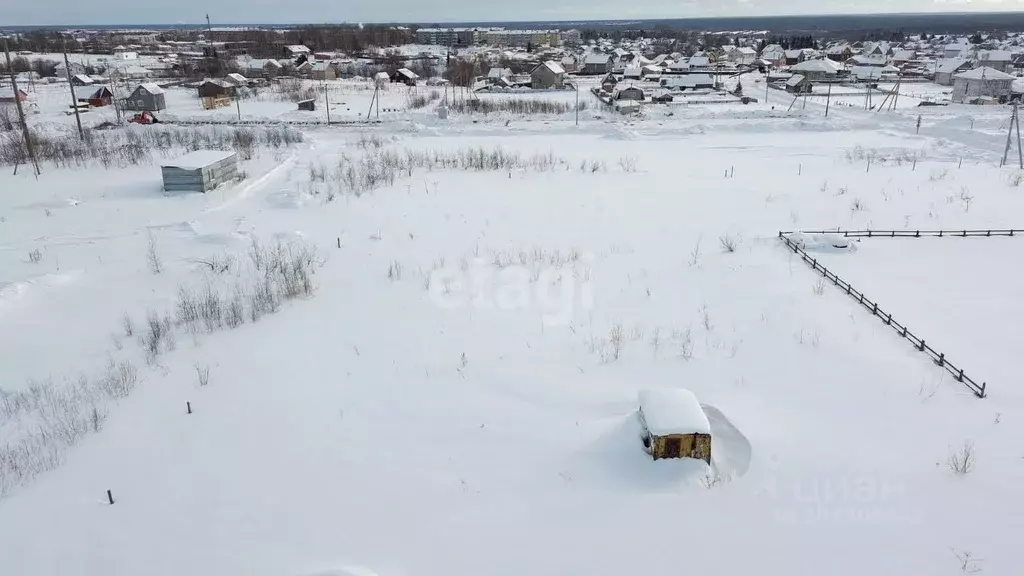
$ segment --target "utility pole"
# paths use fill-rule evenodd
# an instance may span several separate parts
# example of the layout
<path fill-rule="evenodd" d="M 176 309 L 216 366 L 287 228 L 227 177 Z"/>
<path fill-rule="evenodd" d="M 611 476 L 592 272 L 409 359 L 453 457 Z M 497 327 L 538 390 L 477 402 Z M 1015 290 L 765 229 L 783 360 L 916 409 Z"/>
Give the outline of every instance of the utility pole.
<path fill-rule="evenodd" d="M 81 122 L 76 95 L 71 73 L 69 61 L 66 50 L 66 39 L 62 36 L 62 47 L 64 59 L 66 67 L 66 74 L 68 81 L 72 98 L 72 105 L 74 110 L 78 132 L 81 139 L 84 139 L 84 134 Z"/>
<path fill-rule="evenodd" d="M 9 48 L 6 36 L 4 39 L 4 50 L 7 69 L 9 73 L 16 107 L 22 127 L 23 136 L 27 152 L 33 164 L 35 177 L 38 178 L 40 171 L 31 140 L 29 131 L 25 117 L 23 107 L 19 95 L 19 91 L 9 52 Z M 15 172 L 18 170 L 16 165 Z"/>
<path fill-rule="evenodd" d="M 829 110 L 830 102 L 830 98 L 832 86 L 832 84 L 831 79 L 828 84 L 828 90 L 826 106 L 825 117 L 827 118 Z"/>
<path fill-rule="evenodd" d="M 579 124 L 579 94 L 578 77 L 574 84 L 575 89 L 576 87 L 576 95 L 575 116 L 575 125 L 578 126 Z"/>
<path fill-rule="evenodd" d="M 239 98 L 236 93 L 235 100 L 236 104 L 237 116 L 238 120 L 241 121 L 240 102 L 240 98 Z"/>
<path fill-rule="evenodd" d="M 325 79 L 323 86 L 324 90 L 325 100 L 325 107 L 326 113 L 327 123 L 329 126 L 331 122 L 330 117 L 330 113 L 328 91 L 327 84 Z"/>

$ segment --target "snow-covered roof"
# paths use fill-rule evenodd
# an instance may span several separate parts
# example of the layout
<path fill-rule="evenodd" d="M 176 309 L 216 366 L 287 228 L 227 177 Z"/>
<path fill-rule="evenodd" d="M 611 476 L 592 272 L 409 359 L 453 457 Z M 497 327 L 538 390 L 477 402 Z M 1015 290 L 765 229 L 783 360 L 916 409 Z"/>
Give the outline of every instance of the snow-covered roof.
<path fill-rule="evenodd" d="M 785 54 L 787 58 L 799 58 L 802 54 L 802 50 L 798 49 L 793 49 L 789 50 L 785 50 Z"/>
<path fill-rule="evenodd" d="M 166 167 L 186 169 L 198 169 L 206 167 L 218 162 L 235 156 L 235 152 L 229 151 L 205 150 L 198 150 L 180 157 L 176 159 L 162 164 L 161 167 Z"/>
<path fill-rule="evenodd" d="M 639 406 L 648 431 L 655 436 L 662 436 L 674 434 L 712 434 L 709 421 L 696 397 L 691 391 L 683 389 L 660 389 L 658 390 L 643 390 L 638 393 Z"/>
<path fill-rule="evenodd" d="M 894 53 L 892 60 L 902 61 L 911 60 L 916 56 L 916 52 L 913 50 L 899 50 Z"/>
<path fill-rule="evenodd" d="M 594 65 L 602 65 L 607 63 L 611 57 L 610 55 L 601 53 L 592 53 L 587 55 L 584 61 L 585 64 Z"/>
<path fill-rule="evenodd" d="M 77 74 L 72 77 L 72 80 L 75 80 L 84 84 L 92 84 L 94 81 L 89 76 L 82 74 Z"/>
<path fill-rule="evenodd" d="M 738 52 L 745 55 L 756 55 L 756 50 L 750 47 L 744 46 L 739 48 L 738 47 Z"/>
<path fill-rule="evenodd" d="M 797 86 L 804 81 L 805 77 L 802 75 L 797 74 L 792 76 L 786 81 L 786 86 L 793 87 Z"/>
<path fill-rule="evenodd" d="M 415 80 L 419 78 L 419 76 L 410 70 L 406 68 L 401 68 L 396 71 L 397 74 L 406 78 Z"/>
<path fill-rule="evenodd" d="M 226 75 L 226 79 L 231 81 L 237 84 L 248 84 L 248 79 L 240 73 L 230 73 Z"/>
<path fill-rule="evenodd" d="M 160 86 L 154 83 L 142 83 L 138 87 L 153 95 L 165 94 L 165 91 Z"/>
<path fill-rule="evenodd" d="M 310 53 L 310 49 L 303 45 L 290 45 L 285 47 L 290 53 L 295 54 Z"/>
<path fill-rule="evenodd" d="M 955 75 L 954 78 L 972 79 L 981 80 L 1013 80 L 1015 77 L 1009 74 L 1007 74 L 990 67 L 983 66 L 978 68 L 964 72 Z"/>
<path fill-rule="evenodd" d="M 709 66 L 710 62 L 709 57 L 705 56 L 694 56 L 689 59 L 689 63 L 690 67 L 694 67 Z"/>
<path fill-rule="evenodd" d="M 979 54 L 979 60 L 985 61 L 1002 62 L 1008 62 L 1012 61 L 1012 56 L 1009 51 L 999 50 L 992 50 L 990 51 L 986 51 Z"/>
<path fill-rule="evenodd" d="M 222 79 L 204 79 L 201 84 L 212 84 L 216 85 L 220 87 L 230 89 L 236 86 L 232 83 Z"/>
<path fill-rule="evenodd" d="M 0 88 L 0 99 L 14 99 L 14 91 L 10 88 Z M 27 93 L 23 90 L 19 88 L 18 91 L 22 97 L 27 97 Z"/>
<path fill-rule="evenodd" d="M 950 73 L 954 72 L 959 68 L 967 64 L 967 60 L 958 58 L 939 60 L 936 67 L 936 73 Z"/>
<path fill-rule="evenodd" d="M 791 72 L 808 72 L 832 74 L 838 73 L 840 67 L 832 61 L 827 59 L 820 59 L 816 60 L 808 60 L 789 67 Z"/>
<path fill-rule="evenodd" d="M 549 60 L 542 63 L 541 65 L 549 69 L 552 73 L 557 74 L 564 74 L 565 72 L 564 68 L 559 64 L 555 62 Z"/>

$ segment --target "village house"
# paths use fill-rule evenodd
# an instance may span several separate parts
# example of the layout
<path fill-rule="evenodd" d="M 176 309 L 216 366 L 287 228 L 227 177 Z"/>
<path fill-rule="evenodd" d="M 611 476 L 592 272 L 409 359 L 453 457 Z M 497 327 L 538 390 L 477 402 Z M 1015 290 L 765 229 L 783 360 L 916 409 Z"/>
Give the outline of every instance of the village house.
<path fill-rule="evenodd" d="M 615 89 L 618 83 L 617 77 L 613 74 L 609 72 L 602 80 L 601 85 L 601 90 L 606 93 L 611 94 Z"/>
<path fill-rule="evenodd" d="M 815 60 L 809 60 L 802 62 L 790 67 L 789 71 L 794 74 L 803 75 L 808 80 L 812 82 L 833 81 L 839 77 L 841 69 L 838 64 L 828 59 L 819 59 Z"/>
<path fill-rule="evenodd" d="M 20 88 L 18 89 L 16 94 L 11 88 L 0 88 L 0 103 L 14 103 L 18 101 L 25 102 L 28 100 L 28 93 Z"/>
<path fill-rule="evenodd" d="M 578 72 L 578 64 L 576 58 L 572 56 L 565 56 L 561 59 L 560 63 L 564 70 L 568 73 L 574 73 Z"/>
<path fill-rule="evenodd" d="M 234 84 L 222 79 L 205 79 L 198 87 L 198 95 L 205 110 L 225 106 L 230 106 L 230 101 L 235 89 Z"/>
<path fill-rule="evenodd" d="M 798 49 L 791 50 L 785 50 L 785 64 L 791 66 L 799 63 L 804 61 L 805 57 L 804 52 Z"/>
<path fill-rule="evenodd" d="M 998 70 L 985 66 L 954 75 L 953 84 L 952 101 L 960 103 L 970 103 L 980 99 L 991 99 L 1001 102 L 1005 102 L 1011 94 L 1014 77 Z"/>
<path fill-rule="evenodd" d="M 642 89 L 638 87 L 630 85 L 631 86 L 621 87 L 613 93 L 613 100 L 626 100 L 643 101 L 645 97 Z"/>
<path fill-rule="evenodd" d="M 93 79 L 88 76 L 84 74 L 77 74 L 71 77 L 71 84 L 75 86 L 88 86 L 94 84 Z"/>
<path fill-rule="evenodd" d="M 917 55 L 916 51 L 912 49 L 907 49 L 903 50 L 896 50 L 890 60 L 893 65 L 898 66 L 902 66 L 915 59 Z"/>
<path fill-rule="evenodd" d="M 599 75 L 611 72 L 613 65 L 614 59 L 611 55 L 602 53 L 592 53 L 587 55 L 583 61 L 583 66 L 579 73 L 589 75 Z"/>
<path fill-rule="evenodd" d="M 87 87 L 83 87 L 78 91 L 76 91 L 76 96 L 79 103 L 85 102 L 92 107 L 101 107 L 109 105 L 113 103 L 114 96 L 110 89 L 106 86 L 91 86 Z"/>
<path fill-rule="evenodd" d="M 123 109 L 134 111 L 148 111 L 152 112 L 159 111 L 166 109 L 165 92 L 161 87 L 154 83 L 142 83 L 126 98 L 122 102 Z"/>
<path fill-rule="evenodd" d="M 277 60 L 271 59 L 252 59 L 245 63 L 245 74 L 250 77 L 272 77 L 278 75 L 283 70 L 283 66 Z"/>
<path fill-rule="evenodd" d="M 1009 72 L 1012 68 L 1012 56 L 1010 52 L 1002 50 L 981 51 L 978 56 L 978 65 L 985 66 L 1003 72 Z"/>
<path fill-rule="evenodd" d="M 738 48 L 730 54 L 730 60 L 740 65 L 752 65 L 757 57 L 757 51 L 750 47 L 744 46 Z"/>
<path fill-rule="evenodd" d="M 934 82 L 940 85 L 949 86 L 953 85 L 953 76 L 958 73 L 970 69 L 970 62 L 965 59 L 955 58 L 937 61 L 934 76 Z"/>
<path fill-rule="evenodd" d="M 563 87 L 565 71 L 559 64 L 552 61 L 547 61 L 535 67 L 531 73 L 531 87 L 535 89 L 559 89 Z"/>
<path fill-rule="evenodd" d="M 239 73 L 230 73 L 225 76 L 225 80 L 229 81 L 237 87 L 245 87 L 249 86 L 250 81 L 246 77 Z"/>
<path fill-rule="evenodd" d="M 825 50 L 825 55 L 827 58 L 836 62 L 845 62 L 853 56 L 852 50 L 849 44 L 845 43 L 837 44 L 830 47 Z"/>
<path fill-rule="evenodd" d="M 780 44 L 772 44 L 766 46 L 762 51 L 760 57 L 765 60 L 772 63 L 772 65 L 777 66 L 785 65 L 786 61 L 786 51 Z"/>
<path fill-rule="evenodd" d="M 390 78 L 392 83 L 401 83 L 410 86 L 416 86 L 419 76 L 407 68 L 399 68 Z"/>
<path fill-rule="evenodd" d="M 811 93 L 813 84 L 803 75 L 799 74 L 795 74 L 786 80 L 785 87 L 787 92 L 799 94 Z"/>

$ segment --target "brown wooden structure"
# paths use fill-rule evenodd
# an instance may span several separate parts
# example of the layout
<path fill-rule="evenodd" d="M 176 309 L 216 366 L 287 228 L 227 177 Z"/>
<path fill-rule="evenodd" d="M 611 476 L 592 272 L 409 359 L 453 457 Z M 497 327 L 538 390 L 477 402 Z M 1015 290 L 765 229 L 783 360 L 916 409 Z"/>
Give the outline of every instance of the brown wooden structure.
<path fill-rule="evenodd" d="M 679 389 L 643 390 L 639 395 L 639 416 L 642 427 L 642 439 L 645 449 L 655 460 L 671 458 L 690 458 L 702 460 L 711 465 L 711 433 L 710 424 L 695 396 L 689 390 Z"/>

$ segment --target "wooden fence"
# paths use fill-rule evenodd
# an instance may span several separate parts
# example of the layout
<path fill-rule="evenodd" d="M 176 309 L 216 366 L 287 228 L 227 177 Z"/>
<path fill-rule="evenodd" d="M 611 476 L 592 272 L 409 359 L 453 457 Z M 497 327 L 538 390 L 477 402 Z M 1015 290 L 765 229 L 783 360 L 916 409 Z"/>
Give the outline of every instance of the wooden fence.
<path fill-rule="evenodd" d="M 937 351 L 927 344 L 925 340 L 912 333 L 907 327 L 893 318 L 892 314 L 882 310 L 877 302 L 870 299 L 862 292 L 857 290 L 848 282 L 839 277 L 818 262 L 783 232 L 779 232 L 779 238 L 796 254 L 815 271 L 822 274 L 825 279 L 833 283 L 888 326 L 892 327 L 898 335 L 910 341 L 917 350 L 928 355 L 941 367 L 970 389 L 978 398 L 984 398 L 986 394 L 986 382 L 979 384 L 967 375 L 963 369 L 958 367 L 947 359 L 945 353 Z"/>
<path fill-rule="evenodd" d="M 1002 236 L 1011 237 L 1024 234 L 1024 229 L 978 229 L 956 230 L 838 230 L 816 230 L 790 231 L 780 232 L 780 234 L 787 235 L 795 233 L 812 234 L 824 234 L 841 235 L 845 237 L 890 238 L 948 237 L 995 237 Z"/>

